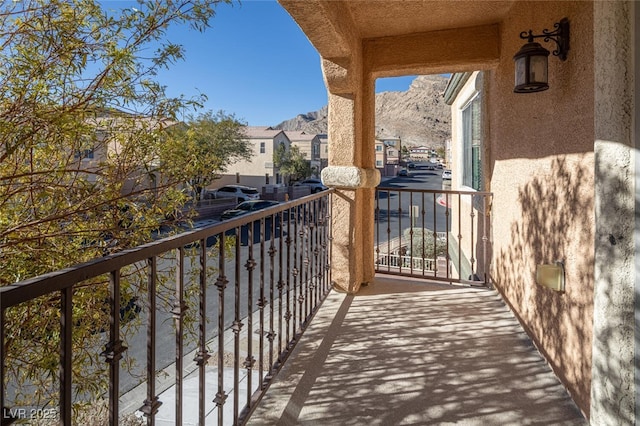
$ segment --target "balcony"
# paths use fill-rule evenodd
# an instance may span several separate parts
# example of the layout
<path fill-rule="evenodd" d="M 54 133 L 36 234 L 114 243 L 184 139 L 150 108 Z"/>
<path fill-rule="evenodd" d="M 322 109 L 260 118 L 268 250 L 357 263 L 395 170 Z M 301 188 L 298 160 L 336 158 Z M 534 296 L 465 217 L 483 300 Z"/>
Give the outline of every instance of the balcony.
<path fill-rule="evenodd" d="M 354 296 L 332 291 L 332 189 L 228 221 L 167 237 L 142 246 L 0 289 L 0 332 L 3 424 L 47 418 L 66 424 L 256 424 L 322 422 L 329 424 L 479 422 L 499 423 L 530 422 L 581 424 L 585 421 L 494 291 L 487 288 L 488 234 L 490 194 L 378 189 L 376 212 L 377 231 L 374 258 L 379 275 Z M 24 327 L 22 313 L 39 312 L 44 304 L 53 308 L 60 320 L 40 330 Z M 25 361 L 25 354 L 52 353 L 54 361 L 48 369 L 36 370 Z M 78 315 L 74 307 L 91 300 L 98 309 L 89 317 Z M 78 335 L 82 321 L 95 321 L 92 335 Z M 93 377 L 92 388 L 78 388 L 78 382 Z M 430 247 L 415 236 L 432 235 Z"/>

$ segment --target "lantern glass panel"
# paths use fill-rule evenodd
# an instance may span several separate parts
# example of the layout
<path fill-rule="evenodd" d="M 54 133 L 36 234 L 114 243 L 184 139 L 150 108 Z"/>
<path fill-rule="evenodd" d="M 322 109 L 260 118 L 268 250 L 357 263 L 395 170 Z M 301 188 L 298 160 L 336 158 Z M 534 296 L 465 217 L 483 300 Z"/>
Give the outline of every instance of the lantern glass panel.
<path fill-rule="evenodd" d="M 526 57 L 521 57 L 515 60 L 515 82 L 516 86 L 524 84 L 526 81 Z"/>
<path fill-rule="evenodd" d="M 542 83 L 548 83 L 548 73 L 547 66 L 548 60 L 547 56 L 540 56 L 536 55 L 530 57 L 530 75 L 529 82 Z"/>

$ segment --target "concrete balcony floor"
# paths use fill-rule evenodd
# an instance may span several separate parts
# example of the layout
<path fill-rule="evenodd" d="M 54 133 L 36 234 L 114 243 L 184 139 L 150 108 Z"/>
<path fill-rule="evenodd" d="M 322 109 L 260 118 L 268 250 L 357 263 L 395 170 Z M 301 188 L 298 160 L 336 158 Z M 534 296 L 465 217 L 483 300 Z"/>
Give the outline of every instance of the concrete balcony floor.
<path fill-rule="evenodd" d="M 364 288 L 355 296 L 331 292 L 305 333 L 249 420 L 251 425 L 424 425 L 431 424 L 494 425 L 583 425 L 587 422 L 496 292 L 492 290 L 421 282 L 409 279 L 377 276 L 375 282 Z"/>

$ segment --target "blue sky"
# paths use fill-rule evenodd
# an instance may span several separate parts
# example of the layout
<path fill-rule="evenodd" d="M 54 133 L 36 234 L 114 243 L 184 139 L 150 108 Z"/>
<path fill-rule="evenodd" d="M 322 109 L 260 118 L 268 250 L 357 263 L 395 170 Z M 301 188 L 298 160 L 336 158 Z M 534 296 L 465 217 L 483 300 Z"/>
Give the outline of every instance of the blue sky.
<path fill-rule="evenodd" d="M 223 4 L 218 6 L 210 28 L 202 33 L 183 27 L 175 27 L 169 30 L 167 38 L 171 41 L 183 45 L 186 51 L 186 59 L 172 66 L 170 70 L 159 74 L 160 82 L 166 86 L 170 96 L 183 94 L 187 97 L 203 93 L 209 97 L 204 109 L 214 111 L 223 110 L 252 125 L 275 125 L 299 114 L 317 110 L 327 104 L 326 89 L 323 82 L 319 55 L 295 22 L 275 0 L 251 0 L 231 5 Z M 414 77 L 378 80 L 376 91 L 406 90 Z M 127 7 L 128 2 L 102 1 L 108 8 Z"/>

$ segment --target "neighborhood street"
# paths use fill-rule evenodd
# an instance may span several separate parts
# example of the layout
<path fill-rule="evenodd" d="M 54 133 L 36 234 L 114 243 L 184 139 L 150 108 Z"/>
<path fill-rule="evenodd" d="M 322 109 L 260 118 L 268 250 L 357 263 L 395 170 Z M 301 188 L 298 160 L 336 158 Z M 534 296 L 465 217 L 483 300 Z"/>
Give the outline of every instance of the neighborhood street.
<path fill-rule="evenodd" d="M 450 230 L 450 216 L 447 222 L 446 209 L 442 204 L 443 194 L 422 193 L 402 193 L 398 190 L 433 190 L 438 191 L 443 190 L 442 169 L 428 170 L 427 163 L 416 163 L 416 167 L 408 170 L 408 176 L 400 176 L 384 179 L 378 188 L 389 188 L 389 191 L 379 190 L 376 202 L 377 213 L 376 217 L 374 245 L 379 245 L 397 237 L 414 222 L 416 227 L 423 227 L 435 232 L 445 232 Z"/>

